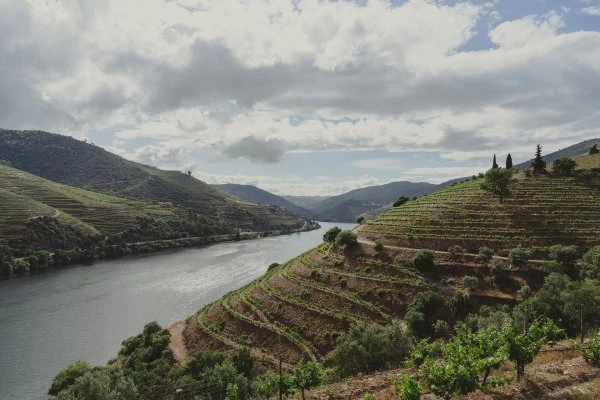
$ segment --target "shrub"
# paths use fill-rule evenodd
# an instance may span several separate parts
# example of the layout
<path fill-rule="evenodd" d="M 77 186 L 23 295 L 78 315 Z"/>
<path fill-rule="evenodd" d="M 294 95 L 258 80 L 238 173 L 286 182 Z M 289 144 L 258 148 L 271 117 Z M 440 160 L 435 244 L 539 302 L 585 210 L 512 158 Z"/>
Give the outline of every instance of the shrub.
<path fill-rule="evenodd" d="M 415 256 L 412 261 L 413 266 L 421 271 L 426 272 L 430 271 L 434 268 L 435 264 L 434 259 L 435 261 L 435 254 L 433 251 L 426 249 L 421 249 Z"/>
<path fill-rule="evenodd" d="M 60 392 L 66 389 L 74 384 L 77 378 L 81 377 L 92 370 L 92 368 L 86 361 L 80 360 L 77 361 L 58 373 L 53 380 L 50 388 L 48 394 L 52 395 L 56 395 Z"/>
<path fill-rule="evenodd" d="M 542 268 L 543 272 L 547 275 L 554 273 L 556 273 L 563 274 L 565 271 L 564 267 L 559 262 L 555 261 L 547 261 L 542 264 Z"/>
<path fill-rule="evenodd" d="M 378 240 L 375 241 L 375 244 L 374 249 L 378 254 L 382 252 L 384 247 L 384 246 L 382 241 L 378 239 Z"/>
<path fill-rule="evenodd" d="M 338 246 L 343 246 L 347 249 L 353 248 L 358 243 L 356 234 L 349 230 L 346 230 L 339 233 L 338 234 L 335 239 L 335 244 Z"/>
<path fill-rule="evenodd" d="M 561 157 L 553 162 L 553 170 L 559 174 L 564 176 L 568 176 L 575 169 L 577 165 L 576 161 L 568 157 Z"/>
<path fill-rule="evenodd" d="M 517 296 L 516 297 L 518 301 L 523 301 L 532 296 L 532 292 L 531 288 L 527 284 L 523 284 L 517 292 L 516 294 Z"/>
<path fill-rule="evenodd" d="M 488 247 L 484 246 L 479 248 L 478 256 L 478 260 L 481 262 L 487 262 L 491 260 L 494 254 L 494 250 Z"/>
<path fill-rule="evenodd" d="M 446 321 L 442 320 L 437 320 L 433 325 L 434 332 L 437 337 L 446 337 L 449 335 L 450 331 L 450 326 Z"/>
<path fill-rule="evenodd" d="M 367 373 L 399 366 L 408 355 L 413 346 L 413 340 L 402 323 L 395 321 L 385 327 L 377 324 L 362 324 L 353 325 L 340 339 L 339 343 L 326 358 L 327 364 L 336 368 L 337 373 L 342 377 L 353 375 L 360 372 Z"/>
<path fill-rule="evenodd" d="M 531 256 L 531 252 L 530 250 L 523 248 L 520 244 L 514 248 L 509 250 L 508 257 L 509 262 L 514 266 L 520 268 L 525 267 Z"/>
<path fill-rule="evenodd" d="M 583 349 L 583 356 L 586 362 L 594 366 L 599 367 L 600 365 L 600 330 L 594 336 L 590 342 L 589 342 L 587 347 Z"/>
<path fill-rule="evenodd" d="M 326 242 L 333 243 L 338 235 L 341 231 L 340 227 L 335 226 L 331 228 L 323 235 L 323 241 Z"/>
<path fill-rule="evenodd" d="M 356 220 L 356 221 L 358 224 L 362 224 L 364 222 L 365 218 L 365 217 L 361 215 L 362 216 L 358 216 Z"/>
<path fill-rule="evenodd" d="M 416 379 L 410 376 L 403 376 L 401 381 L 393 380 L 392 382 L 394 386 L 395 390 L 395 394 L 402 400 L 420 400 L 423 388 L 416 380 Z"/>
<path fill-rule="evenodd" d="M 393 203 L 393 207 L 398 207 L 406 203 L 410 200 L 409 198 L 405 196 L 401 196 L 397 201 Z"/>
<path fill-rule="evenodd" d="M 405 316 L 405 322 L 410 329 L 416 336 L 423 337 L 430 335 L 433 330 L 432 326 L 436 316 L 439 312 L 440 308 L 443 304 L 443 299 L 440 294 L 432 291 L 424 291 L 426 292 L 421 292 L 414 296 L 409 309 Z"/>
<path fill-rule="evenodd" d="M 477 289 L 479 285 L 479 278 L 472 276 L 468 275 L 463 277 L 463 283 L 466 288 L 471 291 L 473 291 Z"/>
<path fill-rule="evenodd" d="M 563 267 L 563 271 L 570 275 L 574 275 L 574 271 L 575 264 L 579 256 L 579 251 L 577 246 L 571 245 L 567 246 L 563 245 L 554 245 L 550 247 L 550 251 L 549 258 L 557 262 Z"/>
<path fill-rule="evenodd" d="M 585 253 L 582 259 L 582 274 L 586 277 L 596 279 L 600 278 L 600 245 L 598 245 L 593 247 Z"/>
<path fill-rule="evenodd" d="M 454 245 L 456 246 L 453 246 L 448 249 L 449 255 L 449 256 L 452 261 L 459 262 L 464 260 L 464 254 L 466 250 L 462 247 L 458 245 Z"/>

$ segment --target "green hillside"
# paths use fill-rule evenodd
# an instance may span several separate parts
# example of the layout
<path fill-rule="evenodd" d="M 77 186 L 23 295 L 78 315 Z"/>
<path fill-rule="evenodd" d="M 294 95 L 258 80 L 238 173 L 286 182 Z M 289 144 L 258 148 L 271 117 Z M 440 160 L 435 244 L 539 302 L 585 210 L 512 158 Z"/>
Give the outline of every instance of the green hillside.
<path fill-rule="evenodd" d="M 165 171 L 130 161 L 92 144 L 77 140 L 71 137 L 39 131 L 13 131 L 0 129 L 0 158 L 14 167 L 57 182 L 104 193 L 158 201 L 167 201 L 186 206 L 202 206 L 217 201 L 222 201 L 229 196 L 205 183 L 179 171 Z"/>
<path fill-rule="evenodd" d="M 381 239 L 387 244 L 400 247 L 423 248 L 446 250 L 453 245 L 458 244 L 475 253 L 483 245 L 500 251 L 521 244 L 541 253 L 546 253 L 549 246 L 556 244 L 573 244 L 585 247 L 597 242 L 600 236 L 600 180 L 597 174 L 590 176 L 578 175 L 573 177 L 543 176 L 526 177 L 523 173 L 516 175 L 510 187 L 511 194 L 502 204 L 489 193 L 480 188 L 481 180 L 474 180 L 447 188 L 392 209 L 375 220 L 369 222 L 361 228 L 360 233 L 369 239 Z"/>

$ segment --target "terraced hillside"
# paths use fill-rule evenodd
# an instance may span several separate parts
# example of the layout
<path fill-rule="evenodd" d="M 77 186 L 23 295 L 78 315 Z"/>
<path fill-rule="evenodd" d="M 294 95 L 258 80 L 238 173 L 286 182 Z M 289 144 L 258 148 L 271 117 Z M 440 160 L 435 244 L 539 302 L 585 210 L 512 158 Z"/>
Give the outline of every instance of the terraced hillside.
<path fill-rule="evenodd" d="M 276 207 L 267 207 L 246 203 L 241 208 L 232 202 L 213 204 L 207 212 L 215 214 L 214 221 L 190 208 L 177 207 L 171 204 L 145 201 L 113 196 L 77 188 L 50 181 L 17 169 L 0 164 L 0 240 L 8 241 L 10 247 L 21 252 L 29 250 L 42 249 L 52 251 L 56 249 L 68 249 L 84 246 L 100 246 L 100 242 L 121 243 L 131 243 L 191 237 L 205 237 L 232 233 L 234 227 L 244 230 L 270 231 L 301 228 L 307 223 L 299 217 Z"/>
<path fill-rule="evenodd" d="M 512 184 L 510 196 L 501 204 L 490 194 L 480 188 L 481 180 L 475 180 L 453 186 L 392 209 L 375 220 L 369 222 L 361 228 L 360 234 L 372 240 L 381 239 L 385 244 L 401 247 L 447 250 L 452 245 L 458 244 L 475 253 L 480 246 L 487 246 L 499 251 L 514 247 L 519 243 L 532 249 L 540 255 L 547 254 L 547 247 L 556 244 L 573 244 L 586 247 L 600 240 L 600 179 L 597 174 L 562 177 L 549 175 L 528 177 L 521 173 L 517 175 Z"/>
<path fill-rule="evenodd" d="M 486 268 L 478 264 L 474 256 L 468 257 L 461 263 L 452 263 L 444 253 L 437 254 L 437 272 L 423 274 L 413 268 L 410 262 L 418 250 L 387 249 L 384 254 L 375 254 L 372 244 L 363 243 L 350 254 L 336 251 L 324 244 L 282 265 L 272 266 L 263 277 L 209 305 L 187 320 L 183 335 L 189 353 L 211 349 L 230 350 L 248 346 L 263 363 L 275 365 L 280 356 L 288 365 L 304 359 L 321 360 L 336 345 L 336 339 L 354 323 L 365 322 L 388 323 L 405 315 L 415 294 L 433 289 L 446 299 L 433 318 L 450 322 L 485 304 L 512 304 L 519 288 L 525 283 L 534 289 L 540 286 L 543 275 L 538 271 L 513 271 L 511 280 L 500 288 L 490 283 L 490 279 L 484 278 L 479 288 L 470 291 L 463 286 L 462 277 L 469 274 L 482 273 Z"/>
<path fill-rule="evenodd" d="M 265 363 L 275 364 L 279 356 L 290 365 L 302 359 L 322 360 L 335 346 L 337 338 L 353 324 L 361 321 L 384 323 L 404 317 L 418 292 L 432 291 L 441 295 L 444 301 L 429 318 L 428 326 L 438 320 L 452 323 L 486 304 L 515 304 L 518 290 L 525 284 L 535 291 L 541 287 L 544 275 L 539 260 L 533 260 L 524 268 L 507 267 L 507 275 L 500 281 L 487 262 L 480 262 L 476 254 L 479 246 L 487 245 L 498 251 L 521 243 L 537 250 L 537 256 L 547 256 L 547 247 L 556 244 L 578 244 L 586 248 L 600 243 L 600 186 L 597 178 L 543 176 L 529 178 L 522 174 L 512 183 L 512 196 L 501 205 L 496 198 L 480 189 L 481 180 L 464 182 L 396 208 L 358 229 L 358 245 L 354 250 L 344 251 L 326 243 L 282 265 L 271 267 L 263 277 L 209 305 L 187 320 L 183 335 L 189 353 L 210 349 L 230 350 L 247 346 Z M 411 261 L 421 248 L 435 249 L 435 269 L 423 271 L 415 269 Z M 468 251 L 460 261 L 453 260 L 447 249 L 454 244 L 464 245 Z M 385 245 L 380 252 L 375 251 L 375 240 L 383 239 Z M 498 254 L 496 261 L 508 265 L 506 258 Z"/>
<path fill-rule="evenodd" d="M 89 232 L 110 234 L 120 232 L 137 225 L 134 217 L 141 216 L 173 216 L 173 212 L 166 207 L 146 202 L 116 197 L 59 184 L 7 166 L 0 165 L 0 195 L 3 201 L 0 202 L 0 236 L 7 237 L 15 237 L 24 229 L 27 222 L 32 218 L 45 216 L 54 217 L 65 223 L 75 225 Z"/>

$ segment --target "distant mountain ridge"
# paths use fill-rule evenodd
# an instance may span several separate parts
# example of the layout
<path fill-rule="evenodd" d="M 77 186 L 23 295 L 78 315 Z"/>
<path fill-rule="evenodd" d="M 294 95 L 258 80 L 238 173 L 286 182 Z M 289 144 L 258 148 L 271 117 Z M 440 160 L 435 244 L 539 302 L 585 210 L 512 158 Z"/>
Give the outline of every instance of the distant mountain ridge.
<path fill-rule="evenodd" d="M 592 138 L 594 139 L 589 139 L 548 154 L 544 154 L 542 153 L 542 157 L 547 164 L 550 164 L 554 161 L 562 157 L 567 157 L 572 158 L 583 155 L 588 154 L 590 148 L 595 144 L 600 145 L 600 138 Z M 531 166 L 533 158 L 529 160 L 518 164 L 513 167 L 520 169 L 525 169 Z"/>
<path fill-rule="evenodd" d="M 217 184 L 213 186 L 230 194 L 239 198 L 256 203 L 268 205 L 277 205 L 306 218 L 314 218 L 314 213 L 287 200 L 282 197 L 276 195 L 252 185 L 230 184 Z"/>

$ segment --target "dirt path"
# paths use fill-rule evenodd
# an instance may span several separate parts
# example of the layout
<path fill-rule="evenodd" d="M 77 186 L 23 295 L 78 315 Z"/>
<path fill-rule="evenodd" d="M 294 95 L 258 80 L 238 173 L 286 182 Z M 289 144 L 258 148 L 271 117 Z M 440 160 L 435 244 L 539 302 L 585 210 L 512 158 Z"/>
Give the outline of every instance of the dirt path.
<path fill-rule="evenodd" d="M 169 346 L 173 353 L 175 359 L 177 363 L 182 364 L 186 363 L 191 357 L 188 352 L 185 344 L 182 332 L 185 326 L 185 320 L 177 322 L 169 327 L 168 329 L 171 334 L 171 340 Z"/>

